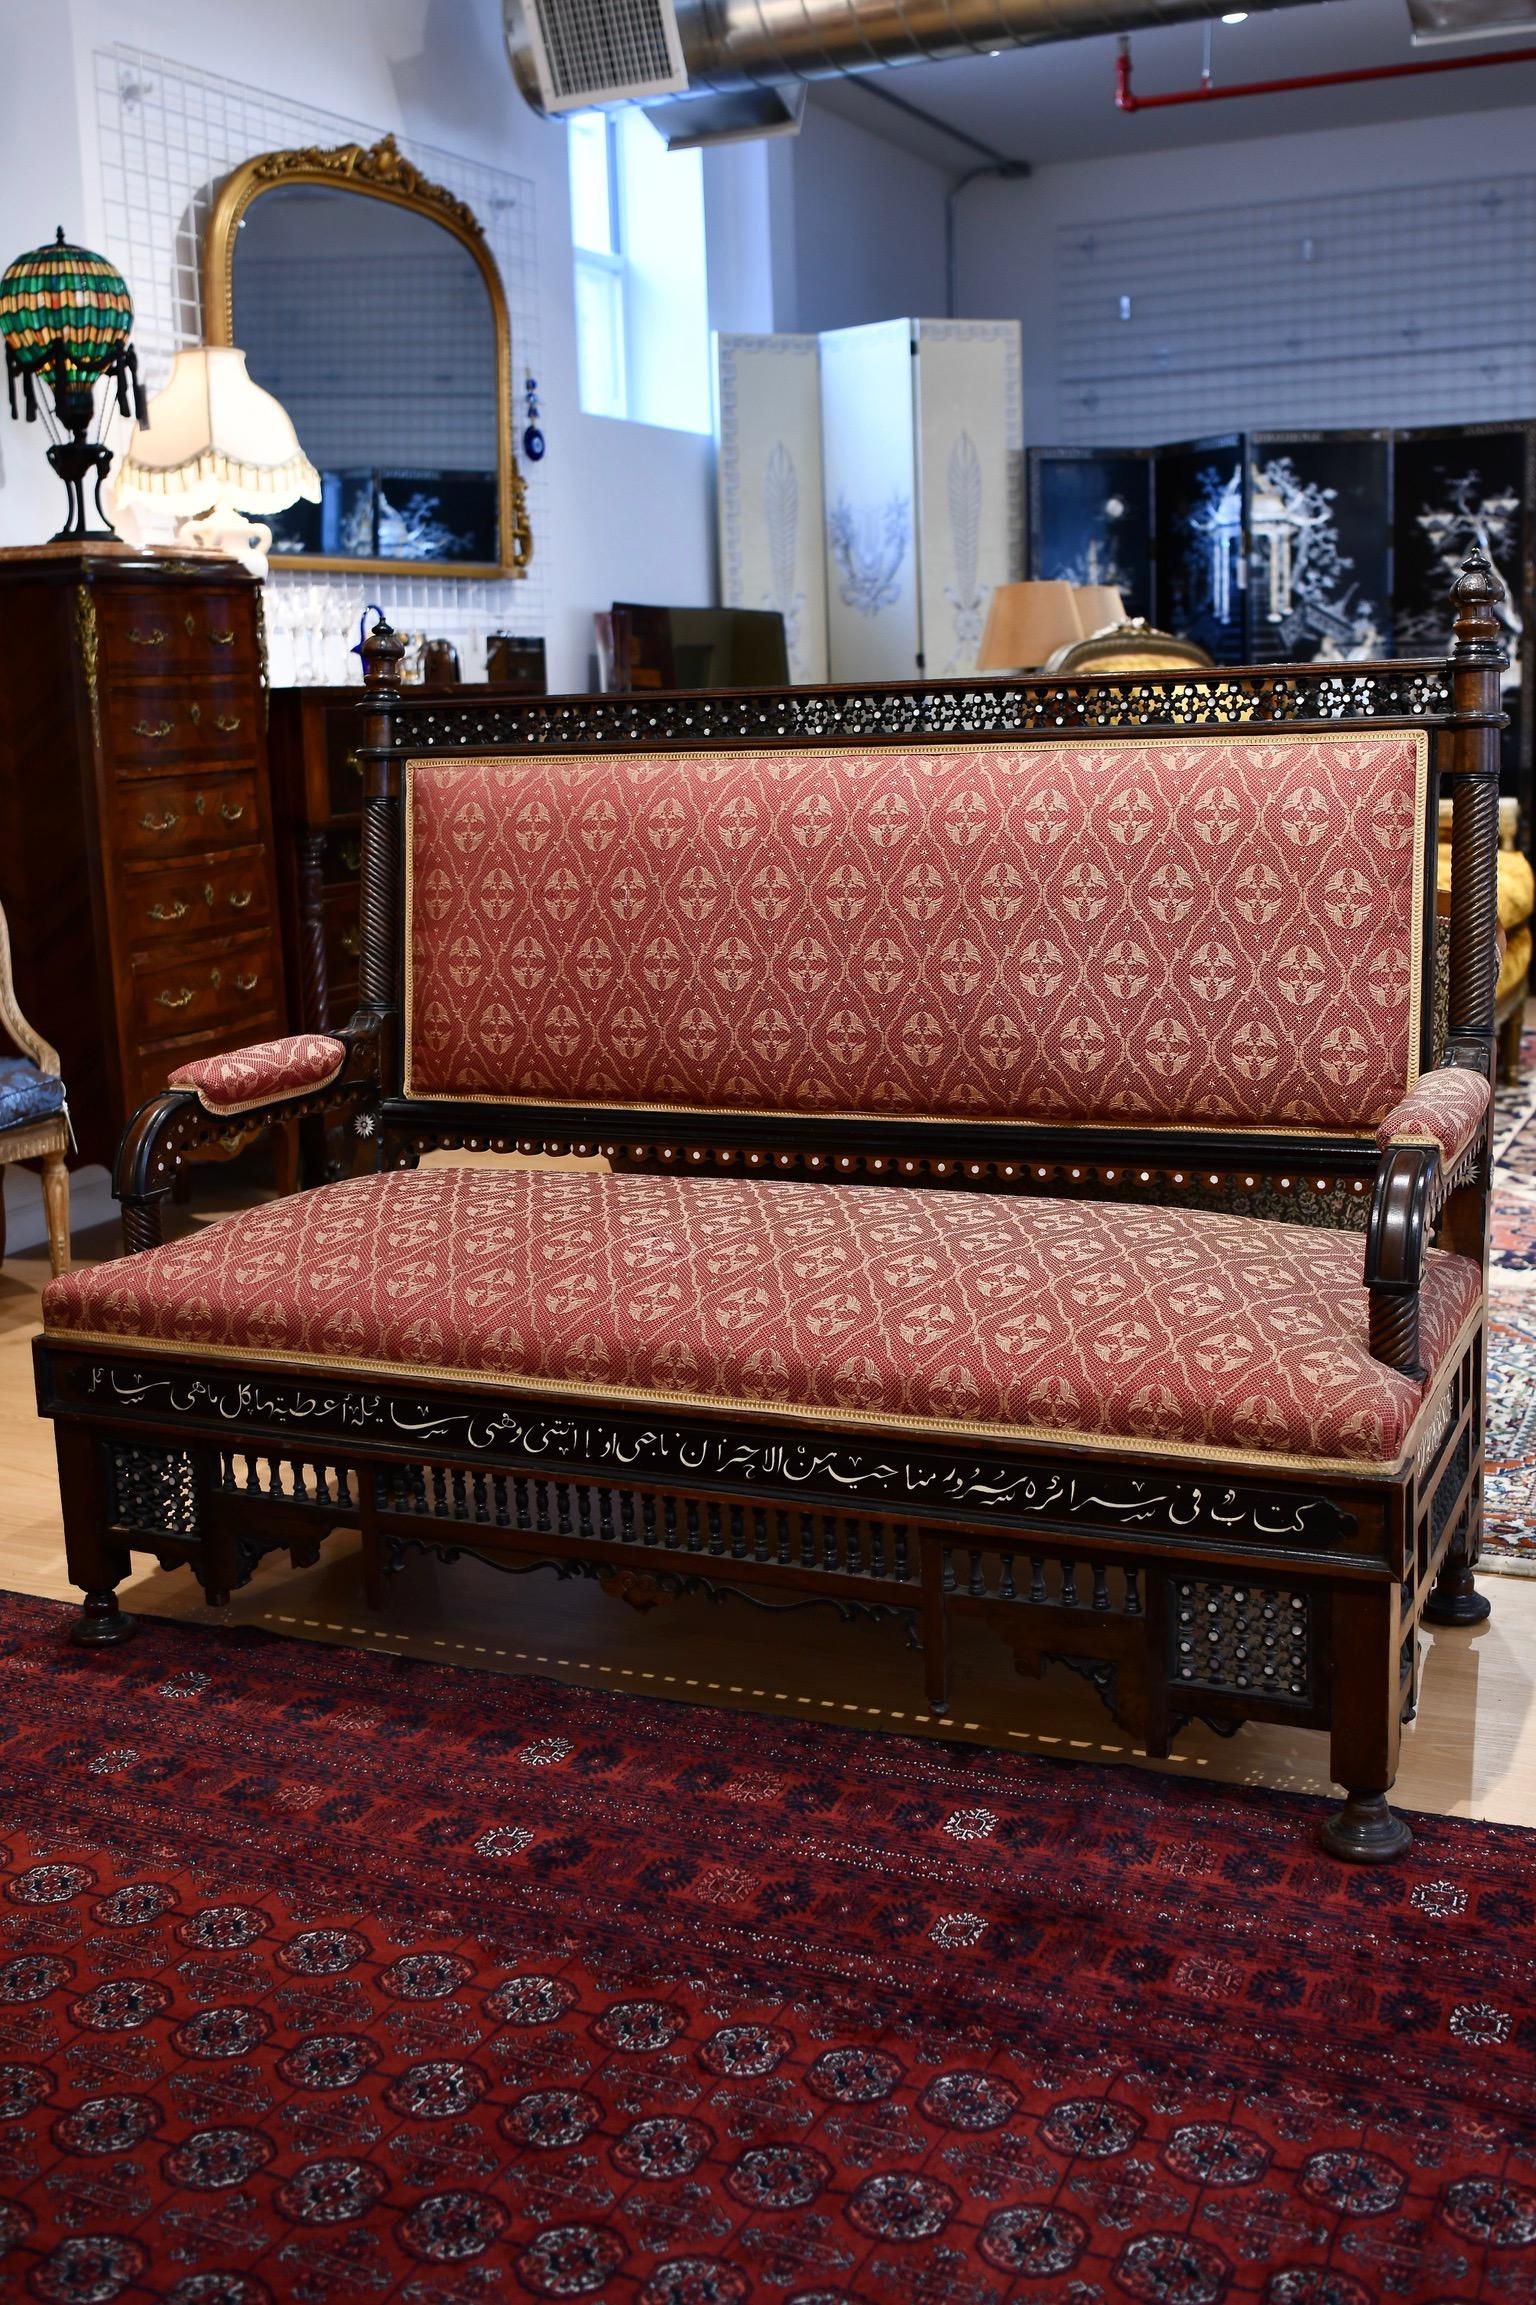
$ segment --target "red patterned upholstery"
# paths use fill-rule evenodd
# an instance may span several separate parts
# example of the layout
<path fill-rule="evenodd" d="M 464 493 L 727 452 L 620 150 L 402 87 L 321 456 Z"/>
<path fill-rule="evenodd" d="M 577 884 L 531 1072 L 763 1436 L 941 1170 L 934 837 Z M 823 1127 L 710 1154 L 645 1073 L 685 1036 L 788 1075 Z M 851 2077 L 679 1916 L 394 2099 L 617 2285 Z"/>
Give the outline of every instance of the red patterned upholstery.
<path fill-rule="evenodd" d="M 616 1398 L 734 1412 L 744 1406 L 824 1422 L 1000 1435 L 1079 1434 L 1133 1445 L 1373 1463 L 1396 1461 L 1423 1394 L 1419 1385 L 1369 1358 L 1359 1236 L 1204 1213 L 849 1185 L 448 1168 L 344 1181 L 241 1213 L 172 1245 L 61 1277 L 44 1296 L 46 1330 L 286 1365 L 400 1365 L 562 1398 Z M 1422 1358 L 1433 1373 L 1480 1300 L 1478 1266 L 1435 1253 L 1422 1288 Z"/>
<path fill-rule="evenodd" d="M 1461 1067 L 1446 1067 L 1422 1076 L 1407 1096 L 1382 1122 L 1377 1135 L 1382 1146 L 1395 1142 L 1422 1142 L 1438 1145 L 1447 1168 L 1453 1166 L 1473 1141 L 1493 1099 L 1490 1082 L 1482 1075 Z"/>
<path fill-rule="evenodd" d="M 1414 1079 L 1426 740 L 1414 732 L 1331 737 L 1274 734 L 810 753 L 437 759 L 410 764 L 408 1086 L 413 1094 L 688 1107 L 1257 1124 L 1370 1131 Z"/>
<path fill-rule="evenodd" d="M 340 1041 L 325 1035 L 310 1034 L 279 1039 L 188 1063 L 170 1074 L 168 1086 L 193 1088 L 206 1109 L 218 1116 L 236 1115 L 281 1099 L 306 1094 L 325 1085 L 339 1073 L 347 1052 Z"/>

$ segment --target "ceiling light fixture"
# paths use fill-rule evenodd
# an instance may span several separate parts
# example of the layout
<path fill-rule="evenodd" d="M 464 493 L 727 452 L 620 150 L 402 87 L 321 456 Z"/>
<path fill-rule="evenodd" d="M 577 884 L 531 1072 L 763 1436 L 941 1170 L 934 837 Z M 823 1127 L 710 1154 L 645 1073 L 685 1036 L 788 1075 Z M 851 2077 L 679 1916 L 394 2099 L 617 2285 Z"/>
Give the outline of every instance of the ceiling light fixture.
<path fill-rule="evenodd" d="M 1220 19 L 1223 24 L 1231 26 L 1240 25 L 1248 20 L 1248 11 L 1237 11 L 1223 14 Z"/>

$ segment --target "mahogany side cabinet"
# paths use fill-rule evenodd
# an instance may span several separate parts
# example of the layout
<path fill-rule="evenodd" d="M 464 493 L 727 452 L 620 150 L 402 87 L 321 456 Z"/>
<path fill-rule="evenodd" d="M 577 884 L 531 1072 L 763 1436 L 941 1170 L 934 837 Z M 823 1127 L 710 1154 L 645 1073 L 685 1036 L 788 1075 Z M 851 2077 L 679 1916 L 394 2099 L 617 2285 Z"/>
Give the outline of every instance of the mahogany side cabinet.
<path fill-rule="evenodd" d="M 326 1031 L 348 1023 L 357 1003 L 361 930 L 362 724 L 363 686 L 319 685 L 271 690 L 270 743 L 286 965 L 297 1031 Z M 464 682 L 449 689 L 408 685 L 398 707 L 401 731 L 408 740 L 411 722 L 430 721 L 434 711 L 466 705 L 489 708 L 528 699 L 526 686 Z"/>

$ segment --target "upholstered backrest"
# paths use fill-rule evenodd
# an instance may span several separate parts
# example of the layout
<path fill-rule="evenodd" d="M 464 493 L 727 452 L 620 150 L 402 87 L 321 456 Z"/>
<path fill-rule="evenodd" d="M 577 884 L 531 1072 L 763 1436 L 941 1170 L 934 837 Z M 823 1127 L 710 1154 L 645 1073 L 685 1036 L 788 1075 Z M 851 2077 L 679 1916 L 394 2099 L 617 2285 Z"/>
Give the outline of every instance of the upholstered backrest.
<path fill-rule="evenodd" d="M 977 745 L 414 760 L 407 767 L 406 1091 L 417 1096 L 627 1106 L 1357 1130 L 1374 1125 L 1418 1074 L 1428 739 L 1402 730 Z"/>

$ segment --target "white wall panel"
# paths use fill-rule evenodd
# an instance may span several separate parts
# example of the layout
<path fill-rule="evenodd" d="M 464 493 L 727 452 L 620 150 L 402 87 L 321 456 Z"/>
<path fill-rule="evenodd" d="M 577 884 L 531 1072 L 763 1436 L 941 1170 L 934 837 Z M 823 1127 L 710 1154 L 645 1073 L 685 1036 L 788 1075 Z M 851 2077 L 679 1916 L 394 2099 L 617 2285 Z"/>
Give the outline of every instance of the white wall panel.
<path fill-rule="evenodd" d="M 1536 405 L 1536 200 L 1532 155 L 1536 112 L 1515 105 L 1424 120 L 1388 120 L 1282 136 L 1253 134 L 1246 105 L 1230 106 L 1232 142 L 1150 151 L 1137 148 L 1137 123 L 1126 123 L 1123 153 L 1043 166 L 1019 183 L 976 182 L 959 207 L 959 298 L 965 312 L 1024 316 L 1025 389 L 1031 443 L 1145 443 L 1231 429 L 1471 423 L 1529 417 Z"/>

